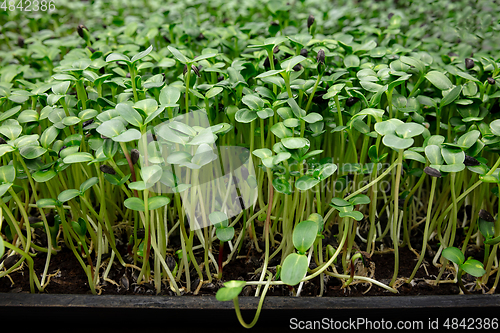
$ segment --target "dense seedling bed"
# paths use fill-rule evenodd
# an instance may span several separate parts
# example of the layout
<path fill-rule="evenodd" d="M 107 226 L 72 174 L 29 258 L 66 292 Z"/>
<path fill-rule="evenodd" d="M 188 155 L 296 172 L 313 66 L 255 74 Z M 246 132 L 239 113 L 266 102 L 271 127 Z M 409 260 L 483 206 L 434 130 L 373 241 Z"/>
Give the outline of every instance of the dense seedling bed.
<path fill-rule="evenodd" d="M 500 91 L 500 43 L 499 4 L 495 1 L 284 1 L 56 1 L 54 10 L 26 11 L 5 1 L 0 11 L 0 283 L 10 289 L 26 283 L 31 292 L 51 291 L 63 272 L 55 270 L 72 261 L 77 266 L 86 290 L 94 294 L 142 288 L 152 294 L 199 294 L 217 291 L 218 300 L 234 300 L 237 309 L 239 292 L 260 296 L 275 294 L 323 296 L 356 293 L 377 287 L 378 292 L 399 293 L 423 284 L 438 294 L 440 287 L 454 293 L 495 293 L 500 277 L 497 252 L 500 239 L 499 203 Z"/>

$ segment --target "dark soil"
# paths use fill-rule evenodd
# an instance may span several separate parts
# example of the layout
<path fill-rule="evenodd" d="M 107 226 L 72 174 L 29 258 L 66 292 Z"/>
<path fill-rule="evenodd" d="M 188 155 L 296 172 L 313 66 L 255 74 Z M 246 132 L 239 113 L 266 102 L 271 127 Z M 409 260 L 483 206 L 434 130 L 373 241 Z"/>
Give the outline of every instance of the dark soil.
<path fill-rule="evenodd" d="M 404 282 L 404 278 L 408 278 L 411 274 L 418 259 L 414 252 L 405 247 L 399 250 L 399 275 L 398 294 L 394 294 L 378 286 L 365 283 L 353 282 L 348 288 L 343 288 L 340 280 L 332 277 L 326 277 L 324 296 L 338 297 L 355 296 L 432 295 L 450 295 L 459 293 L 459 287 L 452 283 L 442 283 L 436 286 L 433 282 L 440 270 L 432 265 L 432 257 L 427 254 L 424 261 L 426 269 L 422 266 L 418 271 L 412 283 L 408 284 Z M 51 294 L 90 294 L 86 275 L 71 251 L 64 249 L 52 256 L 48 273 L 53 274 L 45 291 Z M 263 254 L 250 249 L 248 256 L 242 255 L 224 267 L 222 281 L 214 280 L 210 283 L 203 284 L 198 295 L 214 295 L 224 281 L 237 279 L 249 281 L 259 279 L 260 274 L 254 274 L 255 270 L 261 266 Z M 122 267 L 116 260 L 108 277 L 118 284 L 105 282 L 99 287 L 101 294 L 112 295 L 155 295 L 156 291 L 152 283 L 135 283 L 139 271 Z M 360 262 L 356 267 L 356 274 L 370 276 L 371 271 L 374 279 L 388 285 L 393 275 L 394 265 L 394 253 L 374 254 L 369 264 L 370 270 L 362 272 L 358 270 L 364 268 Z M 28 268 L 26 267 L 9 275 L 15 283 L 5 277 L 0 280 L 0 292 L 30 292 Z M 301 295 L 306 296 L 317 296 L 320 289 L 320 276 L 305 283 Z M 292 296 L 296 289 L 286 286 L 275 286 L 270 288 L 268 292 L 268 296 Z M 34 258 L 36 275 L 40 277 L 45 265 L 45 254 L 41 253 Z M 191 276 L 191 290 L 195 289 L 199 282 L 196 276 L 196 272 L 192 271 Z M 255 287 L 248 286 L 243 289 L 242 296 L 253 295 Z M 175 295 L 164 284 L 160 295 Z M 475 280 L 470 276 L 464 275 L 464 284 Z M 270 264 L 270 271 L 277 264 L 279 260 L 273 259 Z M 337 273 L 344 274 L 341 264 L 337 264 Z M 474 253 L 475 258 L 481 260 L 481 253 Z M 450 271 L 446 271 L 441 280 L 445 280 Z M 180 281 L 179 287 L 185 286 L 185 281 Z M 124 249 L 124 258 L 128 258 L 126 249 Z M 495 278 L 490 278 L 490 285 Z M 312 261 L 311 268 L 316 267 Z M 480 290 L 473 293 L 483 293 Z"/>

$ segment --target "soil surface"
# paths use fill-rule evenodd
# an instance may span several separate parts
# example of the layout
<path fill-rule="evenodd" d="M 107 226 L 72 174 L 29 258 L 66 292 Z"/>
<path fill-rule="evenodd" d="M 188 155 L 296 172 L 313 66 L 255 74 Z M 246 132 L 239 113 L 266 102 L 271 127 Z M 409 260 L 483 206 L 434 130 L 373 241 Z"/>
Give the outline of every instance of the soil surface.
<path fill-rule="evenodd" d="M 406 247 L 399 248 L 399 272 L 396 287 L 398 294 L 392 293 L 378 286 L 360 281 L 354 281 L 349 286 L 344 288 L 340 280 L 333 277 L 325 277 L 324 296 L 339 297 L 417 295 L 446 295 L 459 294 L 459 289 L 457 285 L 444 280 L 453 280 L 454 273 L 451 267 L 443 273 L 441 281 L 446 281 L 438 285 L 434 283 L 439 273 L 439 269 L 432 264 L 433 252 L 437 249 L 437 245 L 431 245 L 432 250 L 427 251 L 424 263 L 417 272 L 411 284 L 406 283 L 406 279 L 411 275 L 418 259 L 417 255 Z M 50 282 L 44 292 L 52 294 L 90 294 L 87 278 L 82 268 L 70 250 L 64 248 L 52 257 L 49 268 Z M 223 270 L 223 277 L 220 281 L 214 278 L 212 283 L 205 283 L 201 286 L 198 295 L 214 295 L 225 281 L 238 279 L 247 281 L 259 279 L 260 275 L 253 272 L 262 265 L 263 254 L 250 248 L 247 255 L 241 255 L 225 266 Z M 136 284 L 138 270 L 122 267 L 116 259 L 108 277 L 111 282 L 106 281 L 100 285 L 98 289 L 101 294 L 110 295 L 155 295 L 156 291 L 153 282 Z M 394 266 L 394 252 L 376 253 L 363 265 L 361 261 L 356 262 L 355 274 L 369 277 L 388 285 L 393 276 Z M 30 291 L 28 267 L 24 264 L 23 268 L 10 274 L 10 278 L 6 277 L 0 279 L 0 292 L 26 293 Z M 305 283 L 301 292 L 301 296 L 317 296 L 320 291 L 320 276 Z M 293 296 L 297 289 L 286 286 L 275 286 L 270 288 L 268 292 L 268 296 Z M 464 283 L 469 290 L 479 294 L 487 292 L 492 285 L 495 275 L 490 278 L 488 285 L 484 289 L 474 290 L 474 278 L 466 273 L 463 277 Z M 45 265 L 45 254 L 39 253 L 34 259 L 36 275 L 40 277 Z M 191 289 L 195 290 L 199 283 L 196 272 L 191 271 Z M 160 295 L 175 295 L 164 282 Z M 248 286 L 243 289 L 242 296 L 248 296 L 254 293 L 255 287 Z M 279 264 L 279 258 L 273 258 L 269 264 L 269 270 L 274 273 L 276 264 Z M 127 249 L 123 249 L 122 254 L 126 261 L 131 262 L 131 258 L 127 253 Z M 482 262 L 482 253 L 472 253 L 469 254 Z M 344 274 L 342 265 L 337 262 L 336 269 L 339 274 Z M 100 271 L 102 275 L 107 264 L 107 260 L 103 261 Z M 179 281 L 179 287 L 185 287 L 185 281 Z M 316 264 L 312 260 L 310 268 L 315 268 Z M 192 292 L 183 294 L 193 295 Z"/>

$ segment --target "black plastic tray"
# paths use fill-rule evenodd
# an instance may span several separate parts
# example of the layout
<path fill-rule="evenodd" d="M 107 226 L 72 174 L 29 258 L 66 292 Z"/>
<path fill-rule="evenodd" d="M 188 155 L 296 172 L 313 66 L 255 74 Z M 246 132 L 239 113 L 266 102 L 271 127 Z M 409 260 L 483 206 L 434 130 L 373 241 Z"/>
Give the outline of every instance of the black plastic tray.
<path fill-rule="evenodd" d="M 241 327 L 237 319 L 232 302 L 220 302 L 211 296 L 185 296 L 177 297 L 155 296 L 117 296 L 26 294 L 0 293 L 0 319 L 2 324 L 17 322 L 20 329 L 27 320 L 46 325 L 53 323 L 60 328 L 66 327 L 68 332 L 176 332 L 181 330 L 188 332 L 231 332 L 248 331 Z M 305 329 L 308 321 L 317 321 L 332 320 L 345 322 L 361 320 L 372 321 L 391 321 L 394 328 L 398 321 L 421 321 L 425 327 L 422 331 L 418 326 L 404 331 L 409 332 L 472 331 L 462 327 L 446 329 L 442 325 L 447 318 L 473 318 L 487 318 L 499 320 L 500 314 L 500 295 L 448 295 L 444 296 L 410 296 L 354 297 L 267 297 L 257 324 L 252 330 L 264 332 L 272 332 L 299 331 L 299 322 Z M 247 322 L 252 321 L 258 302 L 258 297 L 240 297 L 240 305 L 243 315 Z M 354 329 L 352 325 L 341 329 L 327 329 L 332 332 L 345 331 L 359 332 L 370 331 L 387 331 L 371 329 L 366 326 L 358 326 Z M 429 322 L 439 318 L 440 327 L 430 329 Z M 482 328 L 481 332 L 496 331 Z"/>

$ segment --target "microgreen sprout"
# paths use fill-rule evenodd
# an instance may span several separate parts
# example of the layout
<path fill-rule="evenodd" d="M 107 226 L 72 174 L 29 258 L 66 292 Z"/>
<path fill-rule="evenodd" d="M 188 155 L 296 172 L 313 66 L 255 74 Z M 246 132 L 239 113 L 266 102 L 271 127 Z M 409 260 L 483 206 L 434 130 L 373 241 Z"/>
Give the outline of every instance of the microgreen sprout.
<path fill-rule="evenodd" d="M 116 281 L 115 269 L 132 270 L 136 285 L 152 284 L 156 293 L 197 294 L 208 284 L 218 285 L 217 300 L 233 300 L 239 321 L 247 328 L 256 324 L 269 287 L 282 287 L 296 297 L 312 290 L 307 282 L 318 277 L 317 297 L 326 294 L 328 279 L 336 279 L 347 294 L 356 283 L 369 283 L 396 294 L 402 280 L 410 282 L 431 264 L 437 270 L 436 283 L 448 278 L 446 259 L 457 265 L 456 281 L 463 293 L 470 292 L 462 282 L 464 272 L 480 278 L 475 289 L 494 294 L 500 280 L 498 267 L 500 166 L 500 80 L 498 27 L 491 13 L 500 12 L 498 3 L 490 1 L 427 2 L 406 8 L 392 1 L 331 3 L 314 0 L 215 4 L 208 1 L 80 2 L 61 0 L 56 10 L 29 17 L 16 10 L 0 17 L 0 278 L 11 277 L 24 264 L 28 265 L 30 292 L 43 292 L 49 283 L 53 258 L 61 252 L 70 251 L 86 276 L 89 290 L 95 294 L 132 282 Z M 383 251 L 395 256 L 389 284 L 368 277 L 376 265 L 361 269 L 360 260 L 375 259 Z M 244 286 L 260 299 L 255 319 L 248 325 L 242 320 L 237 298 Z M 262 258 L 253 272 L 254 281 L 224 281 L 236 264 L 251 257 Z M 415 265 L 408 277 L 400 267 L 404 247 L 414 254 Z M 468 250 L 483 262 L 464 258 Z M 421 13 L 433 12 L 432 25 Z M 44 255 L 43 271 L 34 262 Z"/>
<path fill-rule="evenodd" d="M 442 251 L 442 256 L 451 261 L 458 266 L 457 277 L 456 275 L 457 282 L 461 290 L 465 293 L 470 293 L 463 284 L 462 280 L 462 276 L 464 272 L 468 273 L 473 276 L 477 277 L 481 277 L 486 273 L 482 264 L 482 263 L 474 259 L 470 258 L 466 260 L 462 252 L 457 248 L 453 247 L 449 247 Z"/>

